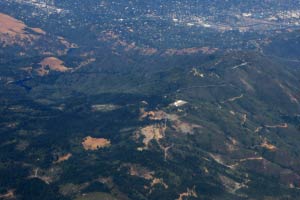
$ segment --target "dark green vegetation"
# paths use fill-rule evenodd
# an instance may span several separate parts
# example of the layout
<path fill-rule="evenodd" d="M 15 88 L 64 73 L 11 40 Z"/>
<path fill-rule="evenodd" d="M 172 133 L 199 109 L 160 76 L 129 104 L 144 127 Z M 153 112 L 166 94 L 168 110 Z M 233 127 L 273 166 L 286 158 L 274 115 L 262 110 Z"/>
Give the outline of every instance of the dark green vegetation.
<path fill-rule="evenodd" d="M 58 13 L 50 7 L 47 12 L 27 3 L 2 1 L 0 11 L 23 21 L 30 27 L 40 27 L 47 33 L 30 43 L 15 43 L 4 45 L 4 38 L 13 39 L 0 32 L 1 49 L 0 55 L 0 199 L 107 200 L 120 200 L 229 199 L 300 199 L 300 75 L 298 46 L 300 34 L 296 28 L 275 30 L 263 28 L 242 33 L 236 30 L 221 32 L 205 28 L 176 26 L 166 19 L 168 12 L 155 13 L 162 18 L 148 18 L 147 9 L 159 10 L 159 2 L 171 10 L 173 1 L 161 2 L 155 1 L 145 4 L 137 1 L 103 2 L 104 6 L 95 6 L 93 0 L 83 2 L 75 1 L 56 2 L 55 6 L 69 10 Z M 86 136 L 109 139 L 111 146 L 93 151 L 84 149 L 82 143 Z M 42 71 L 40 62 L 49 56 L 59 58 L 69 69 L 63 72 L 47 66 Z M 218 1 L 203 1 L 203 6 L 208 5 L 220 10 L 232 9 L 229 3 L 221 7 L 212 3 Z M 247 7 L 255 8 L 257 2 L 238 5 L 243 13 Z M 172 104 L 179 99 L 188 102 L 177 107 Z M 260 7 L 267 9 L 268 2 L 262 1 Z M 121 12 L 126 5 L 134 9 Z M 126 25 L 120 25 L 120 17 L 125 19 Z M 290 10 L 290 2 L 281 6 Z M 74 46 L 64 45 L 67 41 Z M 169 27 L 166 32 L 159 31 Z M 228 1 L 235 5 L 236 1 Z M 18 41 L 22 38 L 12 38 Z M 143 16 L 137 20 L 138 15 Z"/>

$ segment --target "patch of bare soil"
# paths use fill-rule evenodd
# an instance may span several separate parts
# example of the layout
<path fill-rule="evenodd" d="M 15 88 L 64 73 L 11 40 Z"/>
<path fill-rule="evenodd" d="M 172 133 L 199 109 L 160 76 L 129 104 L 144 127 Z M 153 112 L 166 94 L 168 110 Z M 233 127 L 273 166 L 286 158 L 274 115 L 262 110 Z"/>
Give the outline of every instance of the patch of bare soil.
<path fill-rule="evenodd" d="M 72 158 L 72 154 L 71 153 L 67 153 L 67 154 L 60 156 L 59 157 L 54 163 L 57 164 L 55 163 L 60 163 L 65 161 L 69 159 L 71 156 Z"/>
<path fill-rule="evenodd" d="M 15 190 L 11 189 L 13 190 L 9 190 L 4 194 L 0 194 L 0 199 L 7 200 L 17 199 L 16 198 L 15 193 L 14 195 Z"/>
<path fill-rule="evenodd" d="M 176 132 L 180 133 L 189 134 L 193 134 L 195 128 L 202 128 L 202 126 L 181 121 L 178 115 L 174 114 L 168 114 L 162 110 L 150 111 L 145 111 L 145 108 L 140 108 L 140 120 L 148 119 L 155 121 L 155 124 L 146 126 L 135 132 L 135 140 L 138 141 L 141 137 L 144 145 L 143 147 L 138 147 L 136 150 L 141 151 L 149 149 L 151 141 L 156 141 L 159 147 L 163 152 L 164 156 L 164 160 L 166 161 L 170 158 L 170 154 L 169 150 L 173 147 L 173 144 L 162 144 L 161 139 L 165 138 L 165 133 L 167 128 L 167 121 L 171 122 L 172 128 L 176 130 Z M 148 103 L 144 102 L 145 106 Z"/>
<path fill-rule="evenodd" d="M 149 118 L 151 120 L 163 120 L 168 118 L 168 114 L 163 111 L 157 110 L 159 111 L 152 111 L 146 112 L 144 108 L 141 108 L 140 111 L 140 120 L 142 120 L 146 118 Z"/>
<path fill-rule="evenodd" d="M 277 149 L 278 148 L 274 145 L 270 143 L 266 140 L 264 140 L 262 144 L 260 146 L 271 151 L 276 151 Z"/>
<path fill-rule="evenodd" d="M 72 69 L 62 65 L 65 63 L 59 59 L 55 57 L 48 57 L 44 59 L 39 63 L 41 66 L 42 67 L 38 69 L 37 72 L 40 76 L 44 76 L 48 74 L 50 71 L 65 72 L 69 71 Z"/>
<path fill-rule="evenodd" d="M 111 146 L 111 142 L 109 140 L 102 138 L 94 138 L 89 136 L 85 138 L 84 139 L 82 143 L 83 146 L 85 150 L 96 150 L 102 148 L 108 147 Z"/>
<path fill-rule="evenodd" d="M 166 127 L 164 125 L 158 124 L 154 124 L 156 125 L 150 125 L 143 128 L 139 131 L 137 133 L 137 139 L 141 136 L 145 137 L 143 139 L 144 147 L 140 147 L 137 149 L 141 151 L 149 148 L 149 145 L 152 140 L 156 140 L 158 143 L 160 139 L 164 138 L 165 134 Z"/>
<path fill-rule="evenodd" d="M 140 116 L 140 120 L 147 118 L 151 120 L 155 120 L 159 121 L 163 120 L 172 122 L 172 127 L 177 131 L 181 133 L 192 134 L 194 133 L 194 129 L 197 128 L 202 128 L 202 126 L 195 124 L 190 123 L 181 121 L 177 115 L 173 114 L 167 114 L 166 112 L 159 110 L 155 111 L 151 111 L 147 112 L 142 108 L 140 111 L 141 115 Z"/>
<path fill-rule="evenodd" d="M 197 198 L 198 196 L 195 190 L 195 186 L 193 189 L 187 188 L 187 191 L 183 193 L 182 193 L 178 196 L 180 197 L 175 200 L 183 200 L 189 197 L 193 197 Z"/>
<path fill-rule="evenodd" d="M 149 190 L 149 194 L 150 194 L 155 190 L 155 186 L 157 185 L 161 185 L 161 186 L 165 188 L 163 189 L 168 189 L 169 187 L 164 181 L 162 178 L 153 178 L 151 184 L 150 182 L 150 186 L 146 186 L 145 184 L 144 188 L 147 190 Z"/>
<path fill-rule="evenodd" d="M 166 189 L 168 189 L 169 186 L 164 182 L 162 178 L 154 178 L 151 183 L 151 187 L 154 187 L 156 185 L 161 185 Z"/>

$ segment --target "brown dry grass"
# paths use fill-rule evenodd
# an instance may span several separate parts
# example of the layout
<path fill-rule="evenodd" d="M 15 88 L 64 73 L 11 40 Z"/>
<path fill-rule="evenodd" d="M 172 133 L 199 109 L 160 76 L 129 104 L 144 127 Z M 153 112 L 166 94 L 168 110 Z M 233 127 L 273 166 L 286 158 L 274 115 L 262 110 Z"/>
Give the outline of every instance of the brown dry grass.
<path fill-rule="evenodd" d="M 160 120 L 167 119 L 168 117 L 167 113 L 166 113 L 163 111 L 157 110 L 159 111 L 152 111 L 146 112 L 143 108 L 141 109 L 140 110 L 140 120 L 142 120 L 146 118 L 149 118 L 151 120 Z"/>
<path fill-rule="evenodd" d="M 85 150 L 96 150 L 102 148 L 108 147 L 112 144 L 111 143 L 109 140 L 102 138 L 93 138 L 89 136 L 85 138 L 84 139 L 82 143 L 83 146 Z"/>
<path fill-rule="evenodd" d="M 25 45 L 24 41 L 31 42 L 35 39 L 37 39 L 40 35 L 44 35 L 47 33 L 46 32 L 39 28 L 31 28 L 27 26 L 23 22 L 3 13 L 0 13 L 0 41 L 4 43 L 4 45 L 10 45 L 14 44 Z M 28 33 L 25 29 L 30 29 L 39 35 L 32 34 Z"/>
<path fill-rule="evenodd" d="M 62 61 L 59 59 L 55 57 L 48 57 L 44 59 L 42 59 L 44 60 L 40 63 L 42 67 L 46 67 L 48 66 L 51 70 L 63 72 L 70 70 L 70 69 L 66 67 L 63 65 L 63 61 Z"/>
<path fill-rule="evenodd" d="M 11 36 L 16 36 L 18 34 L 24 34 L 24 30 L 26 27 L 26 25 L 22 22 L 14 18 L 9 16 L 2 13 L 0 13 L 0 33 L 7 34 Z"/>
<path fill-rule="evenodd" d="M 33 28 L 29 27 L 23 22 L 8 15 L 0 13 L 0 43 L 3 43 L 2 47 L 5 47 L 13 45 L 18 45 L 23 47 L 26 49 L 30 49 L 35 43 L 37 41 L 42 37 L 46 38 L 47 33 L 43 30 L 37 27 Z M 62 49 L 57 49 L 55 52 L 56 55 L 65 55 L 70 48 L 77 48 L 78 46 L 65 40 L 63 37 L 57 37 L 57 42 L 58 42 L 66 47 Z M 43 47 L 40 54 L 46 55 L 53 55 L 54 52 L 45 51 Z M 42 75 L 46 75 L 48 72 L 41 68 L 38 72 Z M 40 46 L 34 46 L 34 49 L 40 50 Z M 27 54 L 24 52 L 20 52 L 21 56 Z"/>
<path fill-rule="evenodd" d="M 192 189 L 187 188 L 187 191 L 183 193 L 180 194 L 178 199 L 175 200 L 183 200 L 189 197 L 193 197 L 197 198 L 198 196 L 195 190 L 195 187 Z"/>
<path fill-rule="evenodd" d="M 15 190 L 8 190 L 7 193 L 3 194 L 0 194 L 0 199 L 5 199 L 3 200 L 8 199 L 16 199 L 14 192 L 15 194 Z"/>
<path fill-rule="evenodd" d="M 37 33 L 44 35 L 46 35 L 46 32 L 43 30 L 39 28 L 32 28 L 30 29 Z"/>
<path fill-rule="evenodd" d="M 147 112 L 142 108 L 141 110 L 140 108 L 140 120 L 142 120 L 146 118 L 148 118 L 151 120 L 159 120 L 157 121 L 163 120 L 167 120 L 171 121 L 173 125 L 171 126 L 177 131 L 183 133 L 189 134 L 193 134 L 195 128 L 202 128 L 202 126 L 195 124 L 190 123 L 181 121 L 177 115 L 173 114 L 167 114 L 166 112 L 159 110 L 155 111 L 151 111 Z M 149 133 L 147 134 L 144 136 L 149 135 L 150 126 L 148 126 L 146 130 L 145 128 L 144 130 Z"/>
<path fill-rule="evenodd" d="M 164 138 L 166 127 L 159 124 L 155 124 L 157 125 L 150 125 L 145 127 L 140 130 L 139 134 L 143 136 L 144 138 L 143 140 L 144 146 L 145 147 L 141 147 L 137 149 L 139 150 L 143 150 L 148 149 L 149 145 L 152 140 L 156 140 L 157 142 L 161 139 Z"/>
<path fill-rule="evenodd" d="M 56 163 L 60 163 L 69 159 L 72 155 L 71 153 L 67 153 L 67 154 L 60 156 L 57 161 L 53 162 Z"/>
<path fill-rule="evenodd" d="M 55 71 L 62 72 L 66 72 L 71 70 L 71 68 L 69 68 L 63 65 L 65 63 L 59 59 L 55 57 L 48 57 L 44 59 L 39 63 L 41 66 L 42 67 L 38 69 L 37 72 L 40 76 L 44 76 L 48 74 L 50 70 Z"/>
<path fill-rule="evenodd" d="M 160 184 L 166 189 L 168 189 L 169 186 L 162 180 L 164 179 L 158 178 L 154 178 L 151 183 L 151 187 L 155 187 L 153 186 Z"/>
<path fill-rule="evenodd" d="M 48 74 L 49 72 L 50 71 L 43 68 L 39 68 L 38 70 L 37 68 L 37 72 L 39 76 L 44 76 Z"/>

